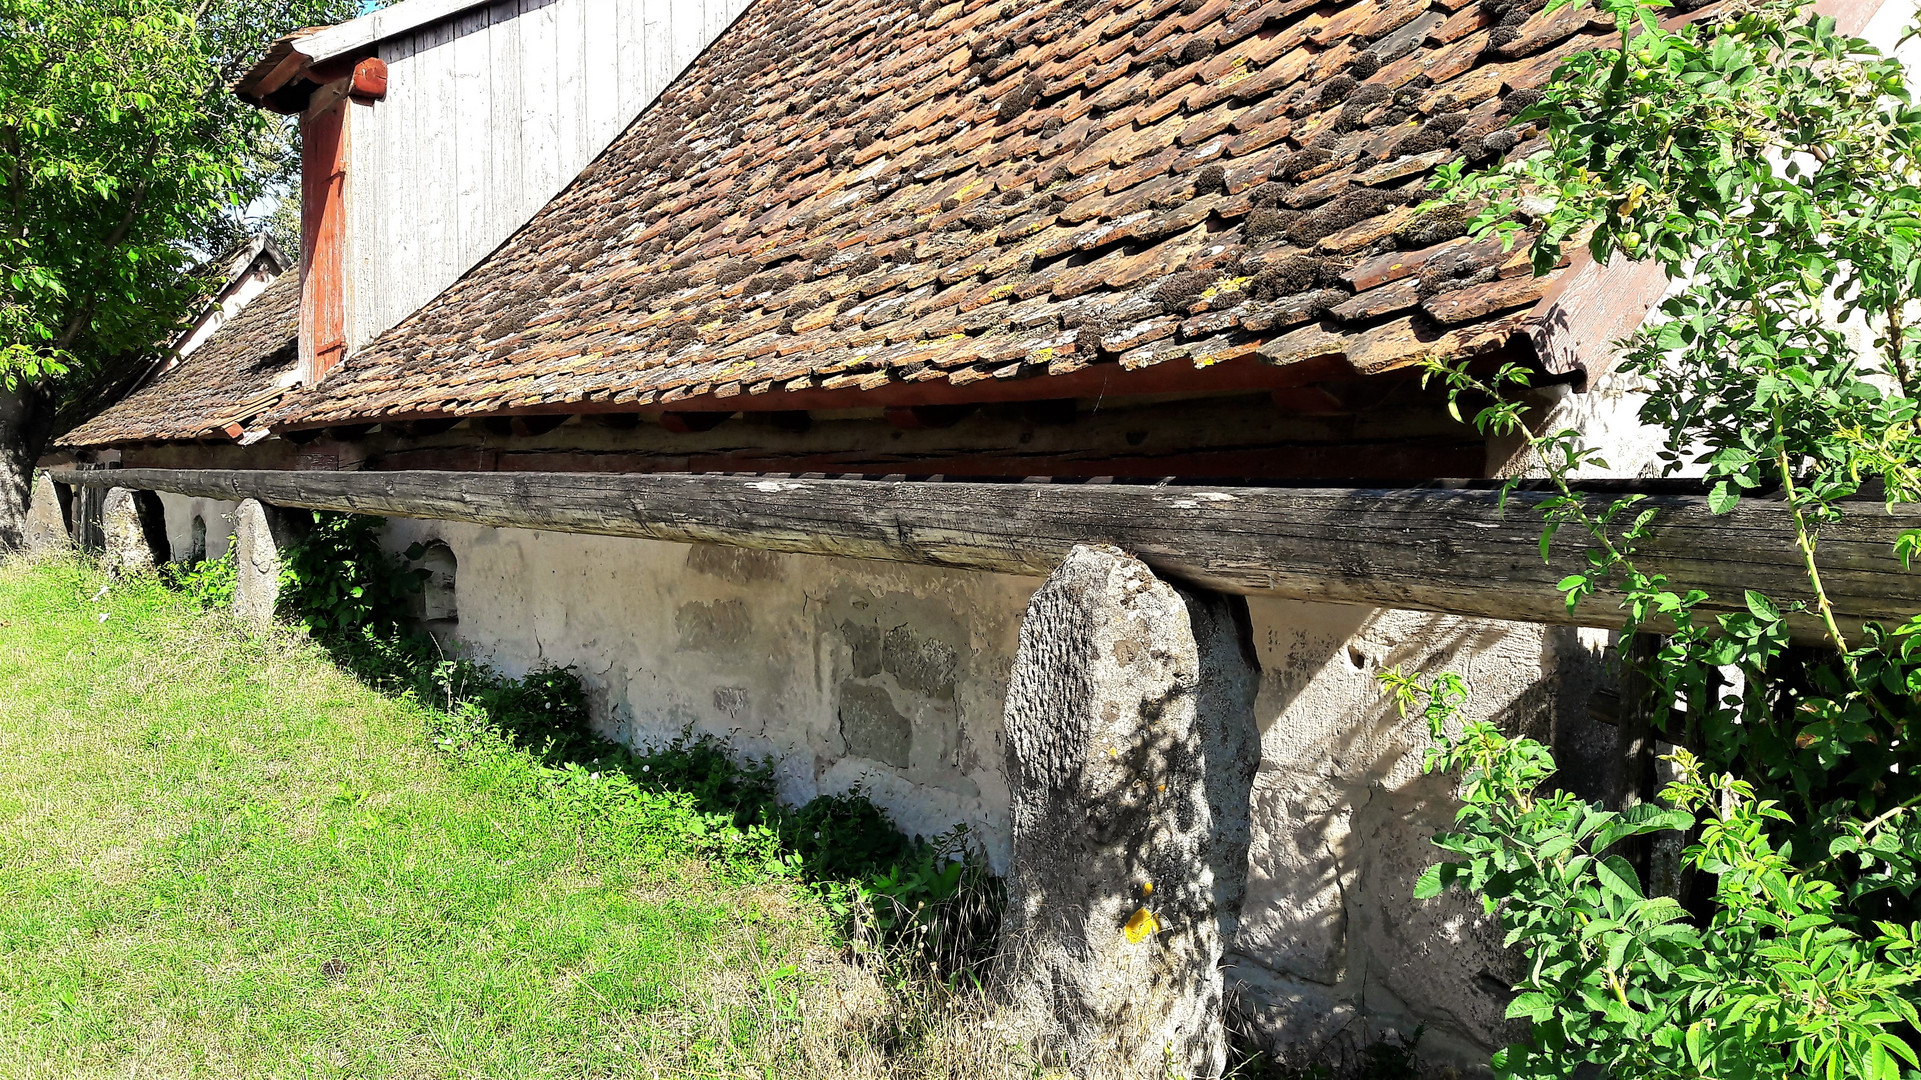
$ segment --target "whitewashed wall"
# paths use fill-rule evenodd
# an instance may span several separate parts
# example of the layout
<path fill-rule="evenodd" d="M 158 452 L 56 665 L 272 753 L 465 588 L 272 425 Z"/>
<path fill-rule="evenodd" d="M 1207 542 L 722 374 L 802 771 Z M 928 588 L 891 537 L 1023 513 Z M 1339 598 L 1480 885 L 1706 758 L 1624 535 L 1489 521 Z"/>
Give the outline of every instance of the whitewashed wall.
<path fill-rule="evenodd" d="M 437 295 L 526 221 L 585 167 L 746 7 L 749 0 L 500 0 L 380 43 L 379 54 L 389 67 L 389 94 L 380 104 L 354 106 L 350 123 L 348 347 L 353 352 Z"/>

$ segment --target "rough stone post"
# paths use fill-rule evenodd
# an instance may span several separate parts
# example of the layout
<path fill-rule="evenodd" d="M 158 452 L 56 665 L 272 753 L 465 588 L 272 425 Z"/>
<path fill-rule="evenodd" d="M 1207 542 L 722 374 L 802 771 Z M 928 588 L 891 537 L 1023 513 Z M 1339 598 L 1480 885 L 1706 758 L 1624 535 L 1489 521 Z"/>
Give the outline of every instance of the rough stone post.
<path fill-rule="evenodd" d="M 151 572 L 168 558 L 163 523 L 154 520 L 158 513 L 157 501 L 151 494 L 113 487 L 105 494 L 101 511 L 101 525 L 103 540 L 103 560 L 110 574 L 117 576 L 128 576 Z"/>
<path fill-rule="evenodd" d="M 1250 792 L 1260 753 L 1253 704 L 1260 676 L 1242 600 L 1170 587 L 1139 561 L 1110 547 L 1076 547 L 1029 602 L 1006 703 L 1007 764 L 1013 803 L 1013 858 L 1002 946 L 1003 977 L 1014 1013 L 1034 1030 L 1044 1056 L 1076 1077 L 1219 1077 L 1225 1068 L 1223 948 L 1238 919 L 1248 866 Z"/>
<path fill-rule="evenodd" d="M 24 540 L 28 552 L 42 552 L 72 547 L 71 528 L 64 502 L 51 477 L 43 471 L 35 480 L 27 515 Z"/>
<path fill-rule="evenodd" d="M 282 550 L 293 539 L 284 516 L 277 508 L 249 499 L 240 503 L 234 514 L 234 540 L 237 569 L 234 613 L 243 624 L 263 632 L 272 624 L 279 596 Z"/>

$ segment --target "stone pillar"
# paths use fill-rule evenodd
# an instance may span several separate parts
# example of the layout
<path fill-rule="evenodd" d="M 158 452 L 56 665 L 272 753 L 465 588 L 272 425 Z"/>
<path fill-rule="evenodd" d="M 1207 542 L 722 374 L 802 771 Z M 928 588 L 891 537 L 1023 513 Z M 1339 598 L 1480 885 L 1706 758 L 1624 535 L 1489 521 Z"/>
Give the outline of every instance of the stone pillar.
<path fill-rule="evenodd" d="M 292 539 L 283 515 L 277 508 L 249 499 L 240 503 L 234 514 L 234 540 L 237 571 L 234 611 L 240 621 L 251 628 L 264 631 L 272 625 L 280 591 L 281 551 Z"/>
<path fill-rule="evenodd" d="M 25 542 L 27 550 L 35 553 L 72 547 L 71 529 L 66 501 L 48 474 L 41 472 L 35 480 L 26 519 Z"/>
<path fill-rule="evenodd" d="M 1027 608 L 1006 702 L 1007 765 L 1013 804 L 1013 855 L 1000 961 L 1011 1008 L 1036 1034 L 1042 1056 L 1082 1080 L 1098 1077 L 1219 1077 L 1225 1068 L 1223 948 L 1238 919 L 1248 866 L 1250 791 L 1261 751 L 1253 707 L 1259 679 L 1243 600 L 1170 587 L 1139 561 L 1112 548 L 1077 546 L 1035 595 Z"/>
<path fill-rule="evenodd" d="M 149 492 L 137 492 L 122 488 L 111 488 L 105 494 L 101 509 L 102 559 L 109 573 L 120 577 L 152 572 L 168 558 L 163 521 L 154 520 L 161 514 L 157 498 Z"/>

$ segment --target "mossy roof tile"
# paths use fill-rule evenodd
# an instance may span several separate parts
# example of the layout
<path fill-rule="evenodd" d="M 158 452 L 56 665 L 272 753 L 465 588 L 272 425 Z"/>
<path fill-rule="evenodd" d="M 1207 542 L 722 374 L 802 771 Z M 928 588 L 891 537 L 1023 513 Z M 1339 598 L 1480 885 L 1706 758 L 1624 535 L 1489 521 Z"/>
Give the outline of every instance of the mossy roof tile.
<path fill-rule="evenodd" d="M 577 180 L 464 278 L 284 407 L 273 422 L 292 427 L 586 400 L 644 404 L 713 392 L 765 394 L 825 386 L 862 390 L 900 381 L 1036 378 L 1097 364 L 1191 364 L 1197 390 L 1222 356 L 1345 357 L 1359 375 L 1499 347 L 1524 328 L 1533 288 L 1510 284 L 1508 268 L 1460 264 L 1462 219 L 1414 212 L 1431 170 L 1460 156 L 1489 165 L 1504 151 L 1487 141 L 1501 94 L 1539 84 L 1566 53 L 1605 43 L 1589 14 L 1544 14 L 1546 0 L 1068 0 L 937 4 L 907 0 L 759 0 Z M 1230 295 L 1223 314 L 1197 319 L 1209 303 L 1173 308 L 1152 301 L 1159 280 L 1203 267 L 1242 282 L 1309 250 L 1327 262 L 1318 286 L 1296 296 Z M 1467 122 L 1423 126 L 1484 103 Z M 1504 152 L 1522 152 L 1533 132 L 1520 131 Z"/>
<path fill-rule="evenodd" d="M 177 441 L 230 437 L 226 430 L 230 424 L 248 428 L 279 404 L 297 359 L 298 316 L 300 301 L 299 274 L 284 272 L 180 362 L 56 441 L 59 448 L 99 447 L 150 441 Z"/>

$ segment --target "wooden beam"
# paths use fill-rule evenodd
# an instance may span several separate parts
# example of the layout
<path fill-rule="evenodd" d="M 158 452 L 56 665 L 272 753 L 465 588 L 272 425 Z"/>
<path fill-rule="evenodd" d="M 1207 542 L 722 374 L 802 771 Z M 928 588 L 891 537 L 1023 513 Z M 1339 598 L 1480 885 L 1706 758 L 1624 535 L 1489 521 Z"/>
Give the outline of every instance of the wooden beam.
<path fill-rule="evenodd" d="M 566 422 L 571 417 L 563 414 L 547 414 L 536 416 L 508 416 L 488 417 L 480 421 L 483 428 L 491 434 L 501 437 L 537 437 L 554 430 Z"/>
<path fill-rule="evenodd" d="M 1160 573 L 1227 592 L 1558 624 L 1613 626 L 1621 621 L 1608 597 L 1591 600 L 1570 616 L 1554 583 L 1584 561 L 1585 545 L 1573 530 L 1562 530 L 1545 565 L 1538 554 L 1540 493 L 1515 492 L 1503 513 L 1494 490 L 1420 489 L 1316 489 L 1127 485 L 893 482 L 715 475 L 530 473 L 221 471 L 118 469 L 57 471 L 57 483 L 151 489 L 230 501 L 252 498 L 276 505 L 576 533 L 726 544 L 756 549 L 920 564 L 1039 577 L 1050 573 L 1075 543 L 1108 542 L 1137 555 Z M 1667 574 L 1676 588 L 1702 588 L 1729 609 L 1740 609 L 1744 590 L 1756 588 L 1783 602 L 1807 593 L 1782 504 L 1750 499 L 1726 516 L 1713 516 L 1699 495 L 1653 494 L 1641 504 L 1659 513 L 1653 538 L 1643 546 L 1643 567 Z M 1861 502 L 1823 532 L 1820 549 L 1824 580 L 1844 624 L 1908 618 L 1921 610 L 1921 575 L 1905 572 L 1890 551 L 1901 530 L 1921 527 L 1921 506 L 1888 513 L 1878 503 Z M 1819 641 L 1818 627 L 1806 619 L 1795 623 L 1796 640 Z M 1597 508 L 1615 496 L 1593 494 Z"/>
<path fill-rule="evenodd" d="M 299 122 L 303 143 L 301 163 L 301 222 L 302 236 L 301 303 L 299 319 L 299 346 L 302 381 L 312 387 L 345 357 L 346 345 L 346 191 L 348 159 L 348 106 L 344 83 L 334 84 L 310 101 Z"/>
<path fill-rule="evenodd" d="M 452 430 L 461 421 L 450 419 L 427 420 L 381 425 L 397 435 L 408 438 L 428 438 Z"/>
<path fill-rule="evenodd" d="M 904 430 L 937 430 L 953 426 L 975 411 L 976 406 L 968 404 L 955 405 L 905 406 L 891 406 L 884 409 L 884 418 L 890 426 Z"/>
<path fill-rule="evenodd" d="M 243 83 L 242 95 L 256 101 L 279 90 L 299 75 L 309 61 L 309 57 L 289 46 L 286 55 L 261 77 L 249 84 Z"/>
<path fill-rule="evenodd" d="M 388 88 L 388 69 L 384 61 L 375 56 L 360 60 L 353 68 L 349 96 L 358 103 L 368 104 L 385 99 Z"/>

